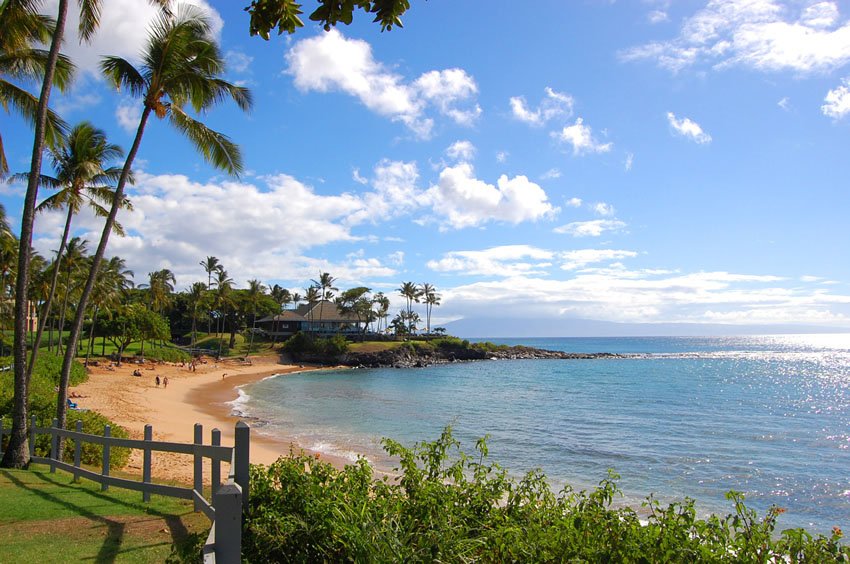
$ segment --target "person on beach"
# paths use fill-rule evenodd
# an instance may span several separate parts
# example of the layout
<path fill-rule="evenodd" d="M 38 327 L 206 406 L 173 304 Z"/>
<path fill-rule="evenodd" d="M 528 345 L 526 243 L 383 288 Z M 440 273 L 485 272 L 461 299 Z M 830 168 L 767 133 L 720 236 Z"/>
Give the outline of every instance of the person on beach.
<path fill-rule="evenodd" d="M 167 388 L 168 382 L 168 378 L 166 375 L 163 380 L 163 387 L 166 388 Z"/>
<path fill-rule="evenodd" d="M 160 378 L 158 374 L 155 379 L 156 388 L 160 386 Z"/>

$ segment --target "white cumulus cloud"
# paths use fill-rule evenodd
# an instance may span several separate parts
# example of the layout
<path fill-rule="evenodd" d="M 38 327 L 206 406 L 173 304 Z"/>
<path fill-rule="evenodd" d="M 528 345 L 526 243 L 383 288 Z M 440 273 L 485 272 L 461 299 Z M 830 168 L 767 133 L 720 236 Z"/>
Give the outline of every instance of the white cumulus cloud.
<path fill-rule="evenodd" d="M 812 1 L 786 2 L 778 0 L 710 0 L 706 6 L 684 20 L 678 36 L 671 40 L 651 42 L 619 53 L 623 60 L 651 59 L 660 66 L 675 72 L 694 65 L 707 65 L 717 68 L 732 66 L 744 66 L 763 71 L 778 71 L 789 70 L 797 72 L 828 71 L 841 67 L 850 61 L 850 22 L 840 14 L 838 1 Z"/>
<path fill-rule="evenodd" d="M 829 91 L 824 99 L 824 103 L 821 107 L 823 114 L 834 119 L 841 119 L 850 113 L 850 83 L 850 79 L 845 78 L 839 86 Z"/>
<path fill-rule="evenodd" d="M 463 125 L 469 125 L 481 112 L 480 107 L 472 101 L 478 91 L 473 78 L 460 68 L 426 72 L 415 80 L 409 81 L 374 59 L 371 47 L 366 41 L 347 38 L 335 29 L 295 43 L 286 55 L 287 73 L 293 76 L 296 87 L 303 91 L 316 91 L 320 92 L 341 91 L 357 98 L 371 111 L 404 124 L 420 137 L 429 138 L 435 121 L 425 113 L 428 107 L 434 107 L 438 112 Z"/>
<path fill-rule="evenodd" d="M 447 156 L 453 159 L 463 161 L 469 161 L 474 157 L 476 150 L 473 144 L 467 140 L 458 140 L 447 148 L 446 151 Z"/>
<path fill-rule="evenodd" d="M 533 125 L 542 125 L 548 121 L 557 117 L 571 117 L 573 112 L 574 100 L 570 95 L 558 92 L 549 87 L 545 87 L 545 97 L 536 109 L 529 108 L 524 97 L 520 96 L 516 97 L 511 97 L 509 101 L 513 115 L 517 119 L 523 122 Z"/>
<path fill-rule="evenodd" d="M 573 270 L 585 267 L 590 264 L 635 257 L 637 253 L 633 251 L 606 249 L 581 249 L 562 253 L 559 257 L 565 261 L 561 267 L 564 270 Z"/>
<path fill-rule="evenodd" d="M 590 153 L 602 153 L 610 151 L 614 143 L 601 143 L 594 138 L 590 126 L 584 125 L 582 118 L 577 118 L 576 122 L 572 125 L 566 126 L 560 131 L 552 132 L 552 136 L 559 141 L 566 143 L 572 146 L 574 155 L 580 155 Z"/>
<path fill-rule="evenodd" d="M 426 266 L 430 269 L 439 272 L 451 272 L 466 275 L 497 276 L 501 277 L 544 273 L 547 267 L 551 266 L 551 260 L 554 256 L 553 252 L 527 245 L 507 245 L 476 251 L 454 251 L 447 253 L 440 259 L 428 261 Z"/>
<path fill-rule="evenodd" d="M 706 144 L 712 142 L 712 137 L 702 129 L 700 125 L 689 118 L 678 119 L 673 112 L 668 112 L 667 115 L 668 122 L 671 127 L 677 134 L 690 139 L 699 144 Z"/>
<path fill-rule="evenodd" d="M 616 219 L 592 220 L 580 222 L 572 222 L 554 229 L 555 233 L 572 235 L 574 237 L 598 237 L 607 232 L 614 232 L 619 231 L 626 227 L 625 223 Z"/>
<path fill-rule="evenodd" d="M 430 204 L 435 214 L 440 217 L 444 227 L 459 228 L 476 226 L 492 221 L 500 221 L 515 224 L 526 221 L 534 221 L 554 215 L 559 210 L 550 203 L 544 190 L 524 176 L 509 178 L 505 175 L 500 176 L 495 185 L 490 184 L 475 177 L 472 166 L 467 163 L 462 163 L 452 167 L 447 167 L 441 171 L 437 184 L 429 188 L 425 195 L 425 201 Z"/>

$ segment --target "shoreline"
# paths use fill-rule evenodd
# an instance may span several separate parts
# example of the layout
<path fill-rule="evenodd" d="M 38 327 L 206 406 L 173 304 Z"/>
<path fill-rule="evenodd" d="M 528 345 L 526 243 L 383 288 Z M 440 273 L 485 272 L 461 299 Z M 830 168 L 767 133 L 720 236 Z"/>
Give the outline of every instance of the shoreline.
<path fill-rule="evenodd" d="M 69 391 L 80 396 L 72 399 L 81 408 L 99 412 L 116 424 L 126 428 L 131 438 L 143 438 L 145 424 L 153 425 L 153 440 L 192 443 L 195 423 L 203 425 L 204 444 L 209 444 L 211 429 L 219 428 L 223 445 L 232 445 L 234 426 L 240 419 L 251 425 L 251 419 L 232 416 L 229 402 L 238 398 L 238 387 L 256 382 L 271 376 L 297 373 L 326 368 L 282 363 L 275 357 L 254 357 L 249 364 L 227 358 L 217 363 L 208 357 L 196 365 L 196 371 L 190 371 L 188 366 L 172 363 L 123 364 L 119 367 L 101 364 L 89 367 L 89 380 Z M 289 436 L 270 437 L 251 429 L 250 463 L 269 465 L 292 450 L 309 452 L 340 468 L 350 461 L 321 453 L 314 453 Z M 193 470 L 190 455 L 154 453 L 152 460 L 152 475 L 157 479 L 191 483 Z M 134 449 L 125 470 L 141 472 L 141 451 Z M 208 483 L 210 474 L 208 460 L 203 476 Z M 142 377 L 133 376 L 133 370 L 141 370 Z M 162 384 L 157 386 L 155 380 L 158 375 Z M 226 463 L 221 472 L 228 472 Z M 163 385 L 168 377 L 168 387 Z"/>

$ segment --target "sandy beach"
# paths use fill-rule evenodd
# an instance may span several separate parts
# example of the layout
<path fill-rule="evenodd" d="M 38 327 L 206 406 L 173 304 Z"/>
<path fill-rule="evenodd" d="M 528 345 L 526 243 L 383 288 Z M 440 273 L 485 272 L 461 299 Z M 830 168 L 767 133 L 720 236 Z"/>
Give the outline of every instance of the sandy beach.
<path fill-rule="evenodd" d="M 228 359 L 219 362 L 206 357 L 191 370 L 188 364 L 160 363 L 109 365 L 89 366 L 89 381 L 69 390 L 80 408 L 97 411 L 128 430 L 131 438 L 143 439 L 144 425 L 152 424 L 154 440 L 192 443 L 195 423 L 203 425 L 205 443 L 209 444 L 212 429 L 217 428 L 222 432 L 222 445 L 233 445 L 233 429 L 239 418 L 229 416 L 232 408 L 226 403 L 238 398 L 237 387 L 276 374 L 293 373 L 316 368 L 281 363 L 274 357 L 251 357 L 250 362 Z M 190 456 L 166 453 L 154 453 L 152 473 L 155 479 L 192 482 L 192 461 Z M 250 453 L 251 463 L 269 464 L 299 446 L 286 437 L 268 438 L 252 430 Z M 141 473 L 141 451 L 134 451 L 126 470 Z M 340 466 L 345 462 L 323 456 L 328 461 Z M 205 469 L 205 480 L 209 479 L 209 470 Z M 142 376 L 132 375 L 138 369 Z M 161 384 L 156 386 L 157 375 Z"/>

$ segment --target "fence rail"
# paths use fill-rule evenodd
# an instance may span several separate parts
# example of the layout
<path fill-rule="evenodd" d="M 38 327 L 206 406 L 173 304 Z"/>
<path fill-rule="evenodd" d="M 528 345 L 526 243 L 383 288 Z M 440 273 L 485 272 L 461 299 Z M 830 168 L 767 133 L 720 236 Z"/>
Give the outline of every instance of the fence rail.
<path fill-rule="evenodd" d="M 29 445 L 31 462 L 50 465 L 50 472 L 55 472 L 57 468 L 73 474 L 75 479 L 85 478 L 100 484 L 103 492 L 111 486 L 142 492 L 143 501 L 149 501 L 151 493 L 193 501 L 195 511 L 202 512 L 213 522 L 203 552 L 204 564 L 228 564 L 241 562 L 241 533 L 244 513 L 247 508 L 249 489 L 249 465 L 250 427 L 240 420 L 235 427 L 233 447 L 220 446 L 221 433 L 217 428 L 211 431 L 211 444 L 203 444 L 203 427 L 199 423 L 194 426 L 194 442 L 190 444 L 152 440 L 152 426 L 145 425 L 143 440 L 112 437 L 110 426 L 106 425 L 102 436 L 82 432 L 82 421 L 77 421 L 75 430 L 60 429 L 56 418 L 51 427 L 38 427 L 34 415 L 29 429 Z M 152 483 L 152 452 L 164 452 L 193 455 L 193 488 Z M 110 451 L 113 446 L 143 450 L 142 482 L 110 476 Z M 81 467 L 81 446 L 84 442 L 98 444 L 104 448 L 100 473 Z M 74 464 L 64 462 L 58 454 L 60 437 L 74 440 Z M 203 496 L 203 458 L 211 460 L 211 501 Z M 49 435 L 51 444 L 49 457 L 35 456 L 35 443 L 38 435 Z M 221 483 L 221 462 L 230 462 L 230 468 L 225 484 Z M 0 458 L 2 454 L 3 436 L 11 434 L 0 421 Z"/>

